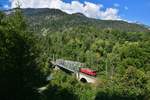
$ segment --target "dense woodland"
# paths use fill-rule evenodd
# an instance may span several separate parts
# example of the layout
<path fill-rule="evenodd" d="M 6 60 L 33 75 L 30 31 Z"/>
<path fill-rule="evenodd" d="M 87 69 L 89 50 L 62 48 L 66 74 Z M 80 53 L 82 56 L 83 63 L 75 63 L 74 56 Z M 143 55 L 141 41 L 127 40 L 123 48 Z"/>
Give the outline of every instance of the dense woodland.
<path fill-rule="evenodd" d="M 78 13 L 76 14 L 69 15 L 61 11 L 52 9 L 26 9 L 22 10 L 17 8 L 12 10 L 0 13 L 0 99 L 5 100 L 150 100 L 150 32 L 144 25 L 133 24 L 121 21 L 107 21 L 87 18 L 83 15 Z M 93 69 L 97 71 L 97 77 L 99 81 L 95 84 L 82 83 L 76 80 L 75 77 L 61 71 L 52 71 L 52 65 L 48 62 L 53 59 L 53 54 L 57 58 L 61 58 L 85 63 L 86 67 Z M 46 82 L 46 77 L 52 73 L 52 80 Z M 47 86 L 46 90 L 39 92 L 37 88 Z"/>

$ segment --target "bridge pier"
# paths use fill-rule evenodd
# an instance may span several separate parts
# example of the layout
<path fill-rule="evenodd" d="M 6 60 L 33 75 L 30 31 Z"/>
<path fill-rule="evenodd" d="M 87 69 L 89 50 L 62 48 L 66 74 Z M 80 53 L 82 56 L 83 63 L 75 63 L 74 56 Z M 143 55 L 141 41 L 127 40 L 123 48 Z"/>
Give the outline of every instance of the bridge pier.
<path fill-rule="evenodd" d="M 77 72 L 76 74 L 76 78 L 80 81 L 86 83 L 96 83 L 96 78 L 92 76 L 90 76 L 80 72 Z"/>
<path fill-rule="evenodd" d="M 61 69 L 57 66 L 54 66 L 54 70 L 59 70 Z"/>

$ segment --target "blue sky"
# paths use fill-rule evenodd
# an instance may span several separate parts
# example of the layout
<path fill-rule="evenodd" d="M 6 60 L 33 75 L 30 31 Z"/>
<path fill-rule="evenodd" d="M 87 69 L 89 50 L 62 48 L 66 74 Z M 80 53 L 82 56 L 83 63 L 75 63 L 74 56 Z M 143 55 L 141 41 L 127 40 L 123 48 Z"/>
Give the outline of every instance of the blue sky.
<path fill-rule="evenodd" d="M 97 3 L 103 4 L 105 8 L 109 7 L 113 7 L 115 3 L 116 4 L 119 4 L 119 7 L 117 7 L 119 10 L 119 14 L 121 17 L 121 18 L 131 21 L 138 21 L 138 22 L 146 24 L 150 26 L 150 0 L 85 0 L 87 1 Z M 71 2 L 71 0 L 63 0 L 66 2 Z M 84 2 L 84 0 L 79 0 L 82 2 Z"/>
<path fill-rule="evenodd" d="M 82 8 L 81 9 L 73 8 L 75 6 L 75 3 L 74 4 L 73 0 L 63 0 L 63 2 L 59 0 L 34 0 L 33 1 L 37 3 L 36 4 L 40 1 L 41 4 L 42 5 L 38 4 L 40 7 L 44 4 L 42 3 L 46 1 L 47 2 L 43 5 L 54 2 L 53 3 L 54 8 L 58 8 L 69 13 L 78 12 L 82 12 L 89 17 L 103 19 L 120 19 L 130 21 L 136 21 L 140 23 L 146 24 L 150 26 L 150 0 L 75 0 L 79 2 L 77 3 L 76 4 L 82 4 L 87 6 L 87 7 L 83 8 L 85 7 L 78 6 Z M 0 9 L 7 9 L 12 8 L 11 5 L 11 3 L 12 3 L 13 6 L 15 2 L 11 2 L 8 1 L 10 0 L 0 0 Z M 29 7 L 37 8 L 35 7 L 38 7 L 32 4 L 33 5 L 27 3 L 23 4 L 23 7 L 28 7 L 28 5 L 30 5 Z M 66 10 L 66 5 L 67 5 L 69 4 L 70 4 L 72 9 L 73 9 L 72 11 L 68 10 Z M 55 6 L 63 3 L 64 6 L 65 4 L 65 8 Z M 88 6 L 88 13 L 84 13 L 83 9 L 87 8 Z M 95 9 L 100 9 L 100 11 L 98 12 L 97 10 L 89 9 L 93 7 L 93 6 L 96 7 Z M 52 6 L 48 5 L 47 6 L 43 6 L 44 7 L 48 7 L 53 8 Z M 95 5 L 100 5 L 102 6 L 94 6 Z M 89 4 L 91 3 L 94 4 L 94 5 Z M 97 13 L 98 13 L 100 14 L 98 16 Z M 67 9 L 69 9 L 68 6 L 67 7 Z M 19 0 L 22 1 L 24 0 Z M 58 1 L 57 3 L 55 2 Z M 14 1 L 16 0 L 12 0 Z M 32 0 L 30 0 L 31 2 Z M 110 10 L 107 10 L 108 9 Z"/>
<path fill-rule="evenodd" d="M 10 5 L 10 4 L 9 0 L 0 0 L 0 9 L 7 9 Z M 8 7 L 7 8 L 7 6 L 8 6 Z"/>

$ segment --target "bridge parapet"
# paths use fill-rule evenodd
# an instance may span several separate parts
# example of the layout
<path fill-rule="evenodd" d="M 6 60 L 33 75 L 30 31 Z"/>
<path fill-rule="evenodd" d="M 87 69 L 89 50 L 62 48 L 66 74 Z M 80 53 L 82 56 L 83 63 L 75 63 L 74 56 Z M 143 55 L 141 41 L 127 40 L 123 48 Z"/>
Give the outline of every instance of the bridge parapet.
<path fill-rule="evenodd" d="M 74 72 L 78 72 L 80 67 L 84 66 L 83 65 L 83 63 L 72 61 L 60 59 L 58 59 L 54 62 L 58 65 L 59 65 L 59 66 L 72 71 Z"/>

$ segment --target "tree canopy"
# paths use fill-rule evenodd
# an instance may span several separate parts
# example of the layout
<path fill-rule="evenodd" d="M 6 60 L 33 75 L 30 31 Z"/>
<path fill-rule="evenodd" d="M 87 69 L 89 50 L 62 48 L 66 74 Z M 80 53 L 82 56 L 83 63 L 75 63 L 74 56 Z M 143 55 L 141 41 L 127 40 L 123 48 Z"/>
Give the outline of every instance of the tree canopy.
<path fill-rule="evenodd" d="M 68 99 L 79 100 L 149 100 L 150 96 L 150 33 L 147 29 L 142 26 L 135 24 L 131 24 L 123 22 L 113 21 L 105 21 L 99 20 L 89 19 L 84 16 L 79 16 L 75 14 L 68 15 L 58 10 L 40 9 L 29 9 L 21 10 L 18 8 L 8 15 L 0 11 L 0 95 L 3 100 L 50 100 L 48 99 L 57 100 L 70 100 Z M 53 57 L 60 58 L 68 60 L 78 61 L 84 63 L 86 67 L 93 69 L 97 71 L 97 76 L 98 82 L 95 84 L 84 84 L 78 81 L 73 75 L 69 75 L 64 72 L 60 71 L 54 71 L 51 66 L 49 62 Z M 52 79 L 48 82 L 46 82 L 46 77 L 51 70 Z M 40 92 L 37 89 L 43 86 L 47 87 L 44 91 Z"/>

